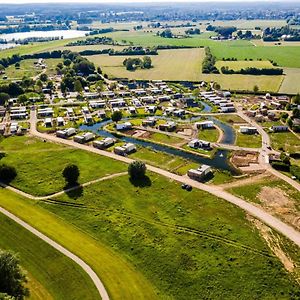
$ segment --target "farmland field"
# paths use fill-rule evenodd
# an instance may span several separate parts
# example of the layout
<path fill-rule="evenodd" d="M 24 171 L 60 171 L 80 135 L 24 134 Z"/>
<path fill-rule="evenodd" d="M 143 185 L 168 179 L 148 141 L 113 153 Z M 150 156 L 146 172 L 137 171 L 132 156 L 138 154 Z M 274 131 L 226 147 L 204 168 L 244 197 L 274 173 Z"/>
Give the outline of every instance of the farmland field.
<path fill-rule="evenodd" d="M 153 80 L 157 79 L 166 80 L 180 80 L 199 81 L 203 80 L 208 81 L 217 81 L 223 89 L 240 90 L 253 90 L 254 85 L 258 85 L 261 92 L 262 91 L 278 91 L 279 88 L 283 79 L 283 76 L 258 76 L 234 74 L 233 75 L 213 74 L 202 74 L 202 66 L 201 64 L 204 57 L 204 49 L 174 49 L 159 51 L 159 55 L 155 56 L 151 56 L 154 68 L 148 70 L 144 69 L 143 70 L 139 69 L 135 71 L 127 71 L 122 63 L 127 56 L 118 56 L 100 55 L 88 56 L 87 58 L 103 69 L 103 71 L 111 77 L 119 78 L 140 79 Z"/>
<path fill-rule="evenodd" d="M 99 294 L 88 275 L 76 264 L 71 260 L 13 221 L 1 214 L 0 215 L 0 249 L 15 252 L 19 258 L 21 266 L 25 269 L 29 282 L 28 286 L 31 294 L 30 299 L 42 300 L 61 299 L 88 299 L 93 300 L 99 298 Z M 0 198 L 3 196 L 2 191 L 0 191 Z"/>
<path fill-rule="evenodd" d="M 216 63 L 216 67 L 220 70 L 223 66 L 225 67 L 229 67 L 227 68 L 232 69 L 235 71 L 241 70 L 243 68 L 253 67 L 260 68 L 273 68 L 273 66 L 270 61 L 248 61 L 242 60 L 244 61 L 217 61 Z"/>
<path fill-rule="evenodd" d="M 123 77 L 127 77 L 131 79 L 145 79 L 178 80 L 186 80 L 195 81 L 199 80 L 199 75 L 201 72 L 201 64 L 204 57 L 204 49 L 178 49 L 174 50 L 165 50 L 159 51 L 159 54 L 151 57 L 154 68 L 148 70 L 144 69 L 139 69 L 135 71 L 127 71 L 123 64 L 124 59 L 129 56 L 116 56 L 102 55 L 88 56 L 87 58 L 102 68 L 104 72 L 112 76 L 123 78 Z"/>
<path fill-rule="evenodd" d="M 263 29 L 267 27 L 279 27 L 286 26 L 288 23 L 284 20 L 246 20 L 240 19 L 242 20 L 224 21 L 217 20 L 212 22 L 210 21 L 206 21 L 208 22 L 214 26 L 223 26 L 228 27 L 232 26 L 237 27 L 237 29 L 245 30 L 250 29 L 255 29 L 255 27 L 259 27 Z"/>
<path fill-rule="evenodd" d="M 300 68 L 284 68 L 284 72 L 286 75 L 279 90 L 280 93 L 290 93 L 295 94 L 300 93 Z"/>

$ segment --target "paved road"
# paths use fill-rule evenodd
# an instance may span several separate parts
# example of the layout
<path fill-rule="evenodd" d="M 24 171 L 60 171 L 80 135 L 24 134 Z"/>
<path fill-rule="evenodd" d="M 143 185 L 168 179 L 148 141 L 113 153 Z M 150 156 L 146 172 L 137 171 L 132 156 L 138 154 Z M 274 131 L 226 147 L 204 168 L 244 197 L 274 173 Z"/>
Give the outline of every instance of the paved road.
<path fill-rule="evenodd" d="M 64 255 L 68 257 L 74 261 L 77 264 L 86 272 L 94 283 L 102 299 L 103 300 L 109 300 L 109 297 L 107 291 L 95 272 L 93 271 L 91 267 L 87 265 L 84 261 L 77 256 L 72 253 L 68 250 L 51 239 L 46 236 L 42 233 L 30 225 L 14 215 L 8 211 L 0 207 L 0 212 L 26 229 L 36 236 L 44 241 Z"/>
<path fill-rule="evenodd" d="M 266 224 L 284 235 L 295 243 L 300 247 L 300 233 L 290 226 L 284 223 L 258 207 L 239 198 L 230 194 L 222 189 L 215 186 L 209 186 L 193 180 L 187 177 L 177 175 L 153 166 L 147 165 L 148 170 L 181 183 L 187 183 L 196 188 L 207 192 L 225 200 L 241 208 L 251 215 L 259 219 Z M 131 163 L 133 160 L 127 157 L 120 156 L 113 153 L 97 149 L 91 146 L 86 145 L 73 142 L 72 140 L 69 140 L 58 138 L 56 136 L 38 132 L 36 129 L 36 112 L 31 110 L 31 116 L 30 120 L 31 124 L 30 129 L 31 134 L 37 137 L 57 143 L 59 143 L 85 150 L 127 163 Z"/>

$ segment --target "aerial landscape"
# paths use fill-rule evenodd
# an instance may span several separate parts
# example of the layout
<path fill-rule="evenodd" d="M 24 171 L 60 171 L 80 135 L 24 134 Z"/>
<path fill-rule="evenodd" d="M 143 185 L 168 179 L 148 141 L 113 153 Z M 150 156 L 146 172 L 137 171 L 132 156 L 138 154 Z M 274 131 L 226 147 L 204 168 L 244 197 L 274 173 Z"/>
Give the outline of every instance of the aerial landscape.
<path fill-rule="evenodd" d="M 190 2 L 148 1 L 96 1 L 17 0 L 0 2 L 0 300 L 147 299 L 300 299 L 300 1 L 194 1 Z"/>

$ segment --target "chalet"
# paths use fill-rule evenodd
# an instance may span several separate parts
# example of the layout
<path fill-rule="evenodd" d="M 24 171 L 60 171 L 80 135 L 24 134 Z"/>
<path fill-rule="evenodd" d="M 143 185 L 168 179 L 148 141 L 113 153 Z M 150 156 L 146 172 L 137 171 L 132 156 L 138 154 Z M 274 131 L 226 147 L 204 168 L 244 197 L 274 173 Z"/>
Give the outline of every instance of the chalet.
<path fill-rule="evenodd" d="M 74 136 L 74 140 L 75 142 L 83 144 L 84 143 L 91 141 L 95 138 L 95 135 L 94 134 L 90 132 L 87 132 L 81 135 L 78 135 Z"/>
<path fill-rule="evenodd" d="M 133 90 L 133 93 L 137 96 L 141 96 L 146 95 L 146 91 L 143 89 L 137 89 Z"/>
<path fill-rule="evenodd" d="M 162 90 L 157 88 L 151 88 L 150 91 L 150 93 L 155 95 L 162 94 Z"/>
<path fill-rule="evenodd" d="M 185 111 L 181 109 L 173 111 L 173 115 L 176 117 L 183 117 L 185 115 Z"/>
<path fill-rule="evenodd" d="M 132 114 L 136 114 L 136 108 L 132 106 L 128 107 L 128 109 L 131 115 Z"/>
<path fill-rule="evenodd" d="M 163 131 L 167 131 L 170 132 L 176 130 L 177 125 L 176 124 L 175 122 L 169 121 L 164 124 L 160 124 L 159 126 L 159 130 Z"/>
<path fill-rule="evenodd" d="M 149 113 L 154 114 L 156 112 L 157 108 L 156 106 L 150 106 L 146 107 L 146 109 Z"/>
<path fill-rule="evenodd" d="M 202 180 L 210 174 L 212 173 L 212 168 L 210 166 L 206 165 L 202 165 L 200 168 L 196 169 L 190 169 L 188 172 L 188 176 L 193 179 L 201 181 Z"/>
<path fill-rule="evenodd" d="M 180 99 L 184 96 L 180 93 L 176 93 L 172 96 L 173 98 L 174 99 Z"/>
<path fill-rule="evenodd" d="M 89 124 L 93 123 L 93 119 L 91 115 L 89 114 L 84 114 L 84 120 L 85 124 Z"/>
<path fill-rule="evenodd" d="M 130 122 L 126 122 L 124 123 L 117 123 L 116 126 L 116 130 L 121 130 L 119 131 L 124 130 L 128 130 L 132 128 L 132 124 Z"/>
<path fill-rule="evenodd" d="M 141 97 L 140 99 L 143 103 L 148 104 L 154 104 L 156 101 L 154 97 L 152 96 L 143 96 L 145 97 Z"/>
<path fill-rule="evenodd" d="M 130 143 L 128 143 L 124 144 L 124 145 L 120 147 L 120 146 L 114 148 L 114 153 L 116 153 L 116 154 L 124 156 L 130 153 L 135 152 L 137 148 L 136 147 L 134 144 Z"/>
<path fill-rule="evenodd" d="M 104 91 L 106 92 L 102 92 L 101 95 L 102 97 L 109 98 L 114 98 L 115 97 L 115 93 L 111 91 Z"/>
<path fill-rule="evenodd" d="M 69 117 L 74 115 L 74 111 L 73 108 L 69 107 L 67 107 L 66 110 L 66 115 Z"/>
<path fill-rule="evenodd" d="M 117 107 L 122 107 L 126 106 L 126 102 L 122 99 L 124 98 L 115 98 L 117 99 L 109 100 L 109 103 L 112 108 Z"/>
<path fill-rule="evenodd" d="M 44 121 L 44 126 L 47 127 L 52 127 L 53 126 L 53 122 L 52 118 L 46 118 Z"/>
<path fill-rule="evenodd" d="M 231 106 L 227 107 L 221 107 L 220 110 L 222 113 L 226 113 L 235 112 L 235 107 L 234 106 Z"/>
<path fill-rule="evenodd" d="M 88 114 L 90 112 L 88 107 L 85 106 L 81 108 L 83 109 L 81 110 L 83 114 Z"/>
<path fill-rule="evenodd" d="M 10 127 L 10 133 L 12 134 L 16 134 L 18 130 L 18 123 L 16 122 L 11 122 Z"/>
<path fill-rule="evenodd" d="M 181 98 L 181 101 L 185 107 L 198 107 L 199 105 L 195 100 L 193 97 L 183 97 L 185 98 Z"/>
<path fill-rule="evenodd" d="M 136 107 L 141 107 L 142 105 L 140 101 L 141 100 L 139 100 L 136 98 L 135 98 L 131 100 L 132 105 L 134 105 Z"/>
<path fill-rule="evenodd" d="M 83 95 L 86 99 L 95 99 L 99 98 L 99 93 L 93 92 L 84 92 Z"/>
<path fill-rule="evenodd" d="M 170 115 L 177 109 L 175 107 L 168 107 L 165 109 L 165 113 L 166 115 Z"/>
<path fill-rule="evenodd" d="M 100 141 L 94 141 L 93 144 L 94 147 L 100 149 L 105 149 L 111 147 L 113 144 L 114 146 L 115 140 L 112 138 L 108 137 L 106 138 L 105 138 Z"/>
<path fill-rule="evenodd" d="M 280 126 L 273 126 L 271 127 L 271 131 L 276 132 L 285 132 L 289 130 L 288 127 L 289 126 L 284 126 L 278 125 Z"/>
<path fill-rule="evenodd" d="M 158 98 L 159 102 L 170 101 L 171 99 L 171 97 L 167 95 L 163 95 L 165 96 L 159 96 Z"/>
<path fill-rule="evenodd" d="M 93 109 L 104 108 L 106 106 L 106 102 L 103 100 L 91 100 L 93 101 L 89 101 L 89 106 Z"/>
<path fill-rule="evenodd" d="M 240 133 L 247 134 L 255 134 L 257 133 L 257 129 L 255 127 L 245 126 L 240 126 Z"/>
<path fill-rule="evenodd" d="M 105 110 L 101 110 L 97 112 L 97 116 L 102 119 L 106 118 L 106 114 Z"/>
<path fill-rule="evenodd" d="M 54 113 L 53 109 L 51 107 L 48 107 L 44 108 L 38 109 L 38 116 L 41 117 L 52 117 Z"/>
<path fill-rule="evenodd" d="M 211 129 L 215 127 L 215 126 L 213 121 L 205 121 L 201 122 L 196 122 L 195 125 L 197 129 Z"/>
<path fill-rule="evenodd" d="M 153 117 L 148 117 L 147 119 L 142 121 L 142 125 L 146 127 L 147 126 L 155 126 L 156 122 L 156 119 Z"/>
<path fill-rule="evenodd" d="M 120 97 L 130 97 L 131 93 L 128 91 L 119 91 L 118 94 Z"/>
<path fill-rule="evenodd" d="M 62 138 L 66 138 L 70 137 L 75 134 L 76 134 L 76 129 L 74 128 L 68 128 L 66 129 L 57 131 L 56 134 L 56 136 Z"/>
<path fill-rule="evenodd" d="M 56 119 L 57 123 L 57 126 L 64 126 L 65 125 L 64 118 L 62 117 L 57 117 L 57 121 Z"/>

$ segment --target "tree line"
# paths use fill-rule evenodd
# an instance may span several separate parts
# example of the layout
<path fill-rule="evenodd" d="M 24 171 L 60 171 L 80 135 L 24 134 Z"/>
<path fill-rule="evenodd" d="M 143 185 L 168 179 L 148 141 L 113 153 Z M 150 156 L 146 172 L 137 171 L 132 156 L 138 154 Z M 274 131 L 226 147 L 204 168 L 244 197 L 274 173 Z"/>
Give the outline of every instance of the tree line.
<path fill-rule="evenodd" d="M 219 70 L 217 69 L 215 65 L 216 61 L 216 57 L 213 55 L 212 54 L 209 47 L 206 47 L 205 50 L 205 55 L 206 55 L 202 63 L 202 73 L 210 73 L 219 74 Z"/>
<path fill-rule="evenodd" d="M 227 66 L 222 66 L 221 68 L 221 72 L 224 74 L 234 74 L 253 75 L 282 75 L 283 73 L 283 69 L 277 68 L 263 68 L 249 67 L 238 70 L 229 69 L 229 67 Z"/>

